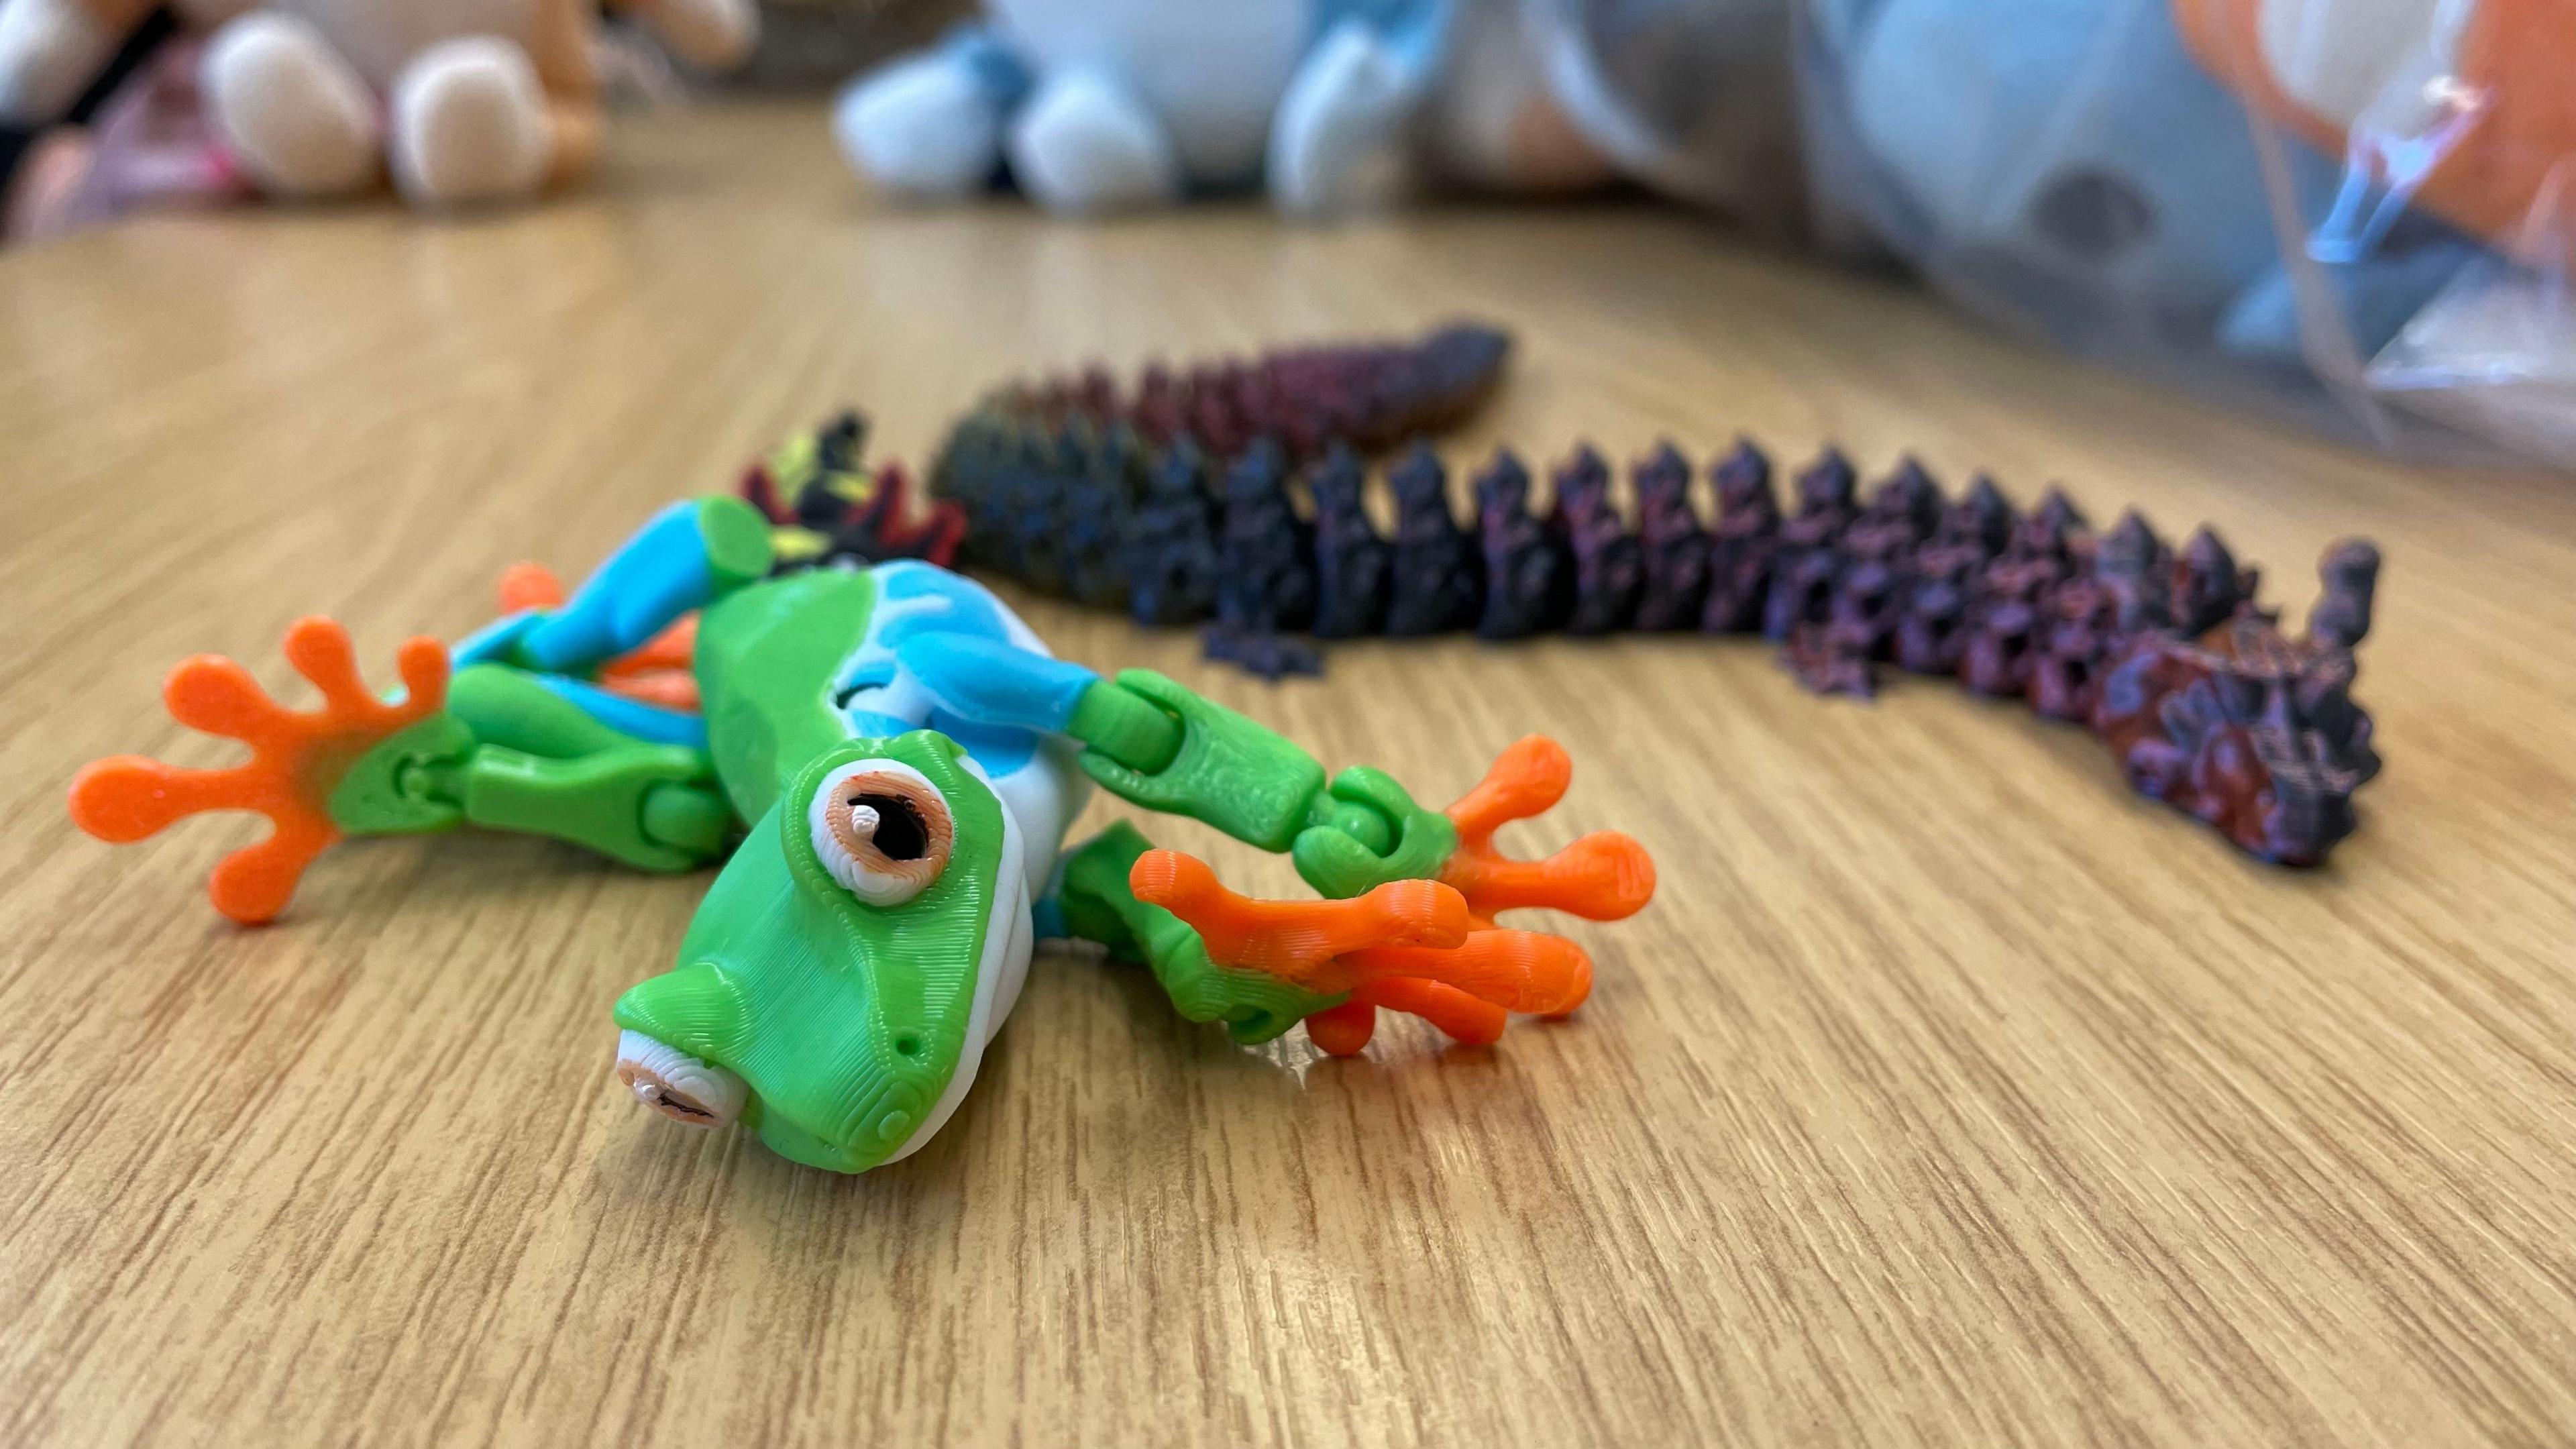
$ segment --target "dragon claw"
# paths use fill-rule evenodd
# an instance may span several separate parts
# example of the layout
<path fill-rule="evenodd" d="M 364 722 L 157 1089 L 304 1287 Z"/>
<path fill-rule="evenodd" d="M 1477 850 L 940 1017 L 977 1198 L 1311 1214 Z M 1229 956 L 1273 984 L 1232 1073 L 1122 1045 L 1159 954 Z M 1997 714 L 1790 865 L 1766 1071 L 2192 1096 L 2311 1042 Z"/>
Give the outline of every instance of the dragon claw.
<path fill-rule="evenodd" d="M 435 639 L 413 638 L 400 647 L 396 660 L 408 692 L 398 704 L 378 700 L 364 685 L 346 629 L 332 619 L 301 618 L 287 631 L 283 651 L 297 672 L 320 691 L 324 701 L 315 711 L 291 711 L 271 698 L 239 663 L 219 656 L 196 656 L 175 667 L 164 688 L 164 703 L 175 720 L 197 731 L 239 740 L 253 751 L 249 762 L 222 769 L 192 769 L 133 755 L 97 760 L 80 771 L 69 791 L 70 814 L 80 829 L 112 844 L 142 840 L 184 816 L 220 810 L 252 810 L 270 817 L 272 835 L 225 858 L 209 876 L 209 893 L 219 912 L 244 925 L 266 922 L 282 911 L 307 865 L 342 835 L 328 805 L 337 783 L 377 744 L 444 709 L 449 670 L 447 652 Z"/>

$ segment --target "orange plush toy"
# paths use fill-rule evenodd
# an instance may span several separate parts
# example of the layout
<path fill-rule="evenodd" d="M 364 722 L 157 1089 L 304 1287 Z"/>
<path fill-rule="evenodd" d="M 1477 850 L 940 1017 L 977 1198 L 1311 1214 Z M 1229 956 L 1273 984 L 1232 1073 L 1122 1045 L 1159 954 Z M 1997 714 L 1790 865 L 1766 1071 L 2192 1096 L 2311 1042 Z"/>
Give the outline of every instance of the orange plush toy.
<path fill-rule="evenodd" d="M 429 208 L 515 200 L 580 175 L 596 153 L 602 116 L 592 55 L 597 7 L 588 0 L 283 0 L 263 7 L 238 0 L 178 0 L 183 21 L 212 30 L 200 76 L 212 131 L 243 172 L 267 194 L 288 197 L 339 197 L 372 187 L 386 170 L 406 199 Z M 154 0 L 0 0 L 0 117 L 46 121 L 84 87 L 154 7 Z M 746 53 L 757 27 L 751 0 L 612 0 L 612 8 L 641 20 L 683 61 L 702 68 L 728 66 Z"/>
<path fill-rule="evenodd" d="M 2198 59 L 2259 111 L 2332 155 L 2348 155 L 2365 179 L 2428 209 L 2527 262 L 2545 269 L 2576 265 L 2576 0 L 2175 0 L 2175 17 Z"/>

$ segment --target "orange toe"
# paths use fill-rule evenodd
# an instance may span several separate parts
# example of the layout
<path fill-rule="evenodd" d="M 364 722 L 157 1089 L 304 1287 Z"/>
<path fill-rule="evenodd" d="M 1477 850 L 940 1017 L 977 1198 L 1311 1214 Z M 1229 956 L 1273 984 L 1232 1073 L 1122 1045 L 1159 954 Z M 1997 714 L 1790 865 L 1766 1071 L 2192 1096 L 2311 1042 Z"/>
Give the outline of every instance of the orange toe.
<path fill-rule="evenodd" d="M 1499 1040 L 1507 1027 L 1508 1015 L 1504 1008 L 1439 982 L 1417 978 L 1391 977 L 1367 983 L 1354 993 L 1353 1002 L 1401 1011 L 1424 1019 L 1447 1036 L 1465 1045 L 1488 1046 Z"/>
<path fill-rule="evenodd" d="M 1308 1016 L 1305 1021 L 1309 1037 L 1320 1050 L 1337 1057 L 1351 1057 L 1361 1053 L 1373 1037 L 1377 1008 L 1372 1004 L 1355 999 Z"/>
<path fill-rule="evenodd" d="M 1383 947 L 1358 950 L 1343 962 L 1363 980 L 1406 979 L 1437 983 L 1508 1011 L 1548 1014 L 1569 1013 L 1588 996 L 1593 970 L 1587 953 L 1568 939 L 1543 933 L 1501 929 L 1475 930 L 1456 948 Z"/>
<path fill-rule="evenodd" d="M 1319 991 L 1347 991 L 1356 977 L 1336 961 L 1349 953 L 1377 947 L 1456 946 L 1465 940 L 1470 929 L 1465 901 L 1453 889 L 1428 880 L 1398 880 L 1350 900 L 1273 901 L 1244 897 L 1224 887 L 1205 863 L 1176 851 L 1154 850 L 1141 854 L 1131 868 L 1130 887 L 1139 900 L 1165 907 L 1198 931 L 1213 961 L 1258 971 Z"/>
<path fill-rule="evenodd" d="M 1501 826 L 1542 814 L 1561 800 L 1571 779 L 1571 759 L 1561 745 L 1543 736 L 1528 736 L 1501 752 L 1483 780 L 1446 811 L 1457 831 L 1460 845 L 1440 874 L 1443 881 L 1459 890 L 1480 922 L 1489 922 L 1501 911 L 1520 908 L 1556 909 L 1596 920 L 1620 919 L 1635 913 L 1651 900 L 1656 880 L 1652 859 L 1638 842 L 1618 832 L 1594 832 L 1542 861 L 1522 861 L 1503 856 L 1492 839 Z"/>

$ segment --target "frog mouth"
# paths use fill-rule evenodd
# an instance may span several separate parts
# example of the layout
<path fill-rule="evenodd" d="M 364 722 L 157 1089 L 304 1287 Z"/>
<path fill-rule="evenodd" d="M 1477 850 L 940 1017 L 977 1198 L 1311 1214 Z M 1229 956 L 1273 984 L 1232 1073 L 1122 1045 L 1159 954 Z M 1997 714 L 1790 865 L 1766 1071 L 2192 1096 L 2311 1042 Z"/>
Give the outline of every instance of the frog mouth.
<path fill-rule="evenodd" d="M 941 1129 L 974 1080 L 985 1048 L 1021 991 L 1032 949 L 1031 893 L 1018 819 L 973 758 L 960 756 L 960 769 L 982 782 L 997 806 L 999 848 L 976 866 L 992 872 L 978 933 L 944 928 L 926 949 L 973 948 L 969 964 L 941 958 L 964 991 L 934 998 L 899 980 L 890 1018 L 879 976 L 905 962 L 877 960 L 875 952 L 913 949 L 915 936 L 848 931 L 841 883 L 818 870 L 805 880 L 786 848 L 790 833 L 766 816 L 710 891 L 732 911 L 726 925 L 769 934 L 738 942 L 721 930 L 683 944 L 684 964 L 627 992 L 613 1014 L 621 1027 L 614 1070 L 636 1102 L 677 1123 L 701 1129 L 746 1124 L 780 1157 L 840 1174 L 862 1172 L 911 1155 Z M 790 1015 L 777 1001 L 759 1002 L 759 967 L 804 968 L 806 956 L 823 963 L 837 1016 Z M 745 968 L 727 966 L 728 950 L 748 956 Z M 771 984 L 782 991 L 804 979 L 790 974 Z"/>
<path fill-rule="evenodd" d="M 615 1074 L 639 1102 L 667 1118 L 690 1126 L 718 1127 L 736 1120 L 750 1095 L 743 1079 L 728 1069 L 701 1060 L 644 1033 L 626 1029 L 620 1036 Z"/>

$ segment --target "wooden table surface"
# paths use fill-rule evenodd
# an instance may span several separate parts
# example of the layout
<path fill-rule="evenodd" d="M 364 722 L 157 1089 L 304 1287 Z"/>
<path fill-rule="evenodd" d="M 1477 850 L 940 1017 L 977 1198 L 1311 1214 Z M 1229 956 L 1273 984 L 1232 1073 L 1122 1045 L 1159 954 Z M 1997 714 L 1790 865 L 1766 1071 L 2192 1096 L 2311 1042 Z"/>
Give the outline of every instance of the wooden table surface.
<path fill-rule="evenodd" d="M 0 258 L 0 793 L 0 1444 L 700 1444 L 2566 1444 L 2576 1427 L 2576 496 L 2564 478 L 2427 471 L 2374 460 L 2004 345 L 1900 289 L 1779 263 L 1665 211 L 1444 212 L 1329 232 L 1222 207 L 1114 225 L 1056 224 L 1015 205 L 903 214 L 864 201 L 809 110 L 778 107 L 626 122 L 604 178 L 577 198 L 496 220 L 424 225 L 383 206 L 153 222 Z M 1625 827 L 1659 856 L 1662 894 L 1632 923 L 1577 929 L 1602 964 L 1584 1013 L 1463 1051 L 1404 1021 L 1357 1061 L 1321 1060 L 1300 1033 L 1256 1051 L 1176 1020 L 1143 975 L 1050 949 L 955 1122 L 898 1168 L 842 1179 L 640 1113 L 609 1075 L 614 996 L 667 965 L 706 880 L 635 877 L 553 843 L 488 836 L 362 843 L 332 853 L 275 928 L 233 929 L 203 899 L 205 870 L 262 827 L 236 816 L 111 850 L 66 824 L 62 787 L 96 753 L 223 757 L 161 716 L 159 678 L 185 653 L 229 652 L 281 685 L 280 631 L 308 610 L 347 619 L 376 679 L 408 632 L 464 633 L 514 558 L 582 571 L 663 499 L 728 486 L 742 460 L 849 400 L 876 416 L 882 450 L 917 461 L 979 390 L 1023 369 L 1407 328 L 1464 313 L 1499 319 L 1523 341 L 1507 392 L 1451 449 L 1720 445 L 1746 429 L 1793 459 L 1836 439 L 1873 471 L 1910 449 L 1951 481 L 1986 466 L 2022 499 L 2057 478 L 2103 523 L 2133 500 L 2170 533 L 2213 519 L 2298 617 L 2331 539 L 2375 536 L 2388 560 L 2360 686 L 2389 762 L 2330 869 L 2269 870 L 2126 790 L 2088 736 L 1942 684 L 1903 682 L 1874 705 L 1811 698 L 1754 642 L 1693 639 L 1337 647 L 1328 679 L 1269 687 L 1198 662 L 1193 640 L 1034 600 L 1027 616 L 1072 658 L 1165 669 L 1341 763 L 1370 762 L 1445 800 L 1521 733 L 1555 734 L 1579 761 L 1574 794 L 1529 840 Z M 1168 824 L 1231 878 L 1285 894 L 1286 866 Z"/>

